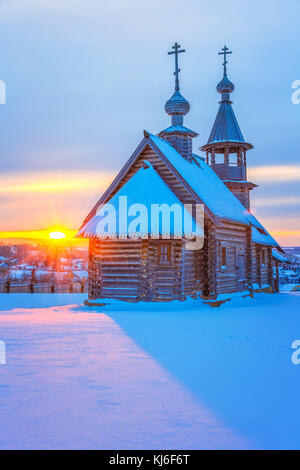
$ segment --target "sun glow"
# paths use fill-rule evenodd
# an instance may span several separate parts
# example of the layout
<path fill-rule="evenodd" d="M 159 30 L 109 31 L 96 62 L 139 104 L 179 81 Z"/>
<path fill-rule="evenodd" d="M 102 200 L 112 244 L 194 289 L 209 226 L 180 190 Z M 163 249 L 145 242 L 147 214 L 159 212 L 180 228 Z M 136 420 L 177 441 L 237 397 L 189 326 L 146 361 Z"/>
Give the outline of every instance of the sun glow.
<path fill-rule="evenodd" d="M 57 241 L 61 243 L 70 245 L 79 246 L 86 246 L 88 241 L 76 238 L 75 237 L 78 230 L 70 229 L 63 226 L 52 226 L 47 229 L 36 230 L 0 232 L 0 241 L 8 240 L 13 243 L 25 243 L 28 241 L 44 243 L 48 244 Z"/>
<path fill-rule="evenodd" d="M 49 238 L 56 240 L 62 239 L 66 238 L 66 234 L 64 232 L 58 231 L 54 231 L 49 233 Z"/>

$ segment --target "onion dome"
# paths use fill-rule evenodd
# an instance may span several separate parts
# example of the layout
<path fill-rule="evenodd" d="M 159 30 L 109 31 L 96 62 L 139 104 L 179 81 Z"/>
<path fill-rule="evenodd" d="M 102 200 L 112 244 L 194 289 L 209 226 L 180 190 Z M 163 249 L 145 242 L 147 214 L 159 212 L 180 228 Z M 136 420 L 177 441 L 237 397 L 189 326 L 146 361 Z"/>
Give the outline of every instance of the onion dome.
<path fill-rule="evenodd" d="M 173 94 L 165 104 L 165 111 L 171 118 L 171 126 L 165 129 L 158 134 L 159 136 L 171 144 L 183 157 L 189 161 L 192 159 L 192 138 L 196 137 L 199 135 L 192 130 L 184 126 L 183 121 L 185 115 L 187 115 L 190 110 L 190 103 L 184 98 L 180 92 L 179 77 L 180 68 L 178 66 L 178 53 L 185 52 L 177 42 L 172 46 L 173 51 L 168 52 L 168 54 L 173 54 L 175 58 L 175 70 L 174 74 L 175 78 L 175 89 Z"/>
<path fill-rule="evenodd" d="M 234 90 L 234 84 L 228 79 L 227 75 L 224 75 L 222 79 L 218 84 L 216 88 L 219 93 L 221 94 L 228 93 L 232 93 Z"/>
<path fill-rule="evenodd" d="M 184 116 L 188 113 L 190 109 L 190 105 L 188 101 L 182 96 L 179 90 L 176 90 L 170 99 L 166 102 L 165 106 L 165 110 L 167 114 L 171 116 L 174 115 L 180 115 Z"/>

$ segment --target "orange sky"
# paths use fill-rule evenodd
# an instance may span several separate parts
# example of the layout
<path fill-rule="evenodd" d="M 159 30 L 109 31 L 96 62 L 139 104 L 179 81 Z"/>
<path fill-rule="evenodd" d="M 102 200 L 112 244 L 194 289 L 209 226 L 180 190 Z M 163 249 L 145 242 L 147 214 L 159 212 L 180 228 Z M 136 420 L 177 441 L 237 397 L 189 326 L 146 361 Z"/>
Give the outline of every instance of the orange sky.
<path fill-rule="evenodd" d="M 0 223 L 0 239 L 16 238 L 25 239 L 42 239 L 48 237 L 49 230 L 54 230 L 56 226 L 61 230 L 67 230 L 67 240 L 71 240 L 87 214 L 93 205 L 114 177 L 114 173 L 88 172 L 81 171 L 71 172 L 48 172 L 1 174 L 0 179 L 1 214 Z M 300 245 L 300 217 L 282 216 L 282 206 L 297 203 L 296 199 L 280 193 L 271 197 L 257 197 L 255 192 L 252 205 L 253 211 L 276 239 L 284 246 Z M 258 167 L 249 169 L 249 179 L 258 182 L 261 186 L 268 185 L 268 180 L 273 182 L 276 177 L 280 181 L 291 181 L 299 179 L 300 167 L 280 167 Z M 275 206 L 281 208 L 279 216 L 268 216 L 268 208 Z"/>
<path fill-rule="evenodd" d="M 100 195 L 112 180 L 113 173 L 85 172 L 81 171 L 75 172 L 61 172 L 46 172 L 6 174 L 0 174 L 0 193 L 1 203 L 0 210 L 1 214 L 0 221 L 0 238 L 20 237 L 25 238 L 43 238 L 46 231 L 56 226 L 70 229 L 69 234 L 73 236 L 87 214 Z"/>

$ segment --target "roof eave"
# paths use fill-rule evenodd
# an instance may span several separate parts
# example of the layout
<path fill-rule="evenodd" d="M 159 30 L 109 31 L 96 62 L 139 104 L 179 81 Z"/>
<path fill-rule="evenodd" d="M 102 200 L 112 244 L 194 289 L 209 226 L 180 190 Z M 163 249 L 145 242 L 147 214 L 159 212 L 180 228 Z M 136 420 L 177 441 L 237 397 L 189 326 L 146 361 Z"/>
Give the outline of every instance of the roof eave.
<path fill-rule="evenodd" d="M 246 150 L 250 150 L 254 148 L 255 147 L 251 144 L 243 141 L 241 141 L 223 140 L 225 141 L 215 141 L 209 142 L 206 144 L 200 147 L 201 152 L 202 151 L 208 151 L 212 149 L 218 150 L 227 146 L 235 147 L 235 146 L 244 148 Z"/>
<path fill-rule="evenodd" d="M 191 137 L 193 138 L 198 136 L 200 135 L 196 132 L 190 129 L 182 127 L 182 129 L 178 128 L 176 130 L 176 126 L 172 126 L 170 127 L 165 129 L 159 133 L 157 135 L 161 138 L 163 138 L 165 136 L 174 135 L 178 135 L 186 137 Z"/>

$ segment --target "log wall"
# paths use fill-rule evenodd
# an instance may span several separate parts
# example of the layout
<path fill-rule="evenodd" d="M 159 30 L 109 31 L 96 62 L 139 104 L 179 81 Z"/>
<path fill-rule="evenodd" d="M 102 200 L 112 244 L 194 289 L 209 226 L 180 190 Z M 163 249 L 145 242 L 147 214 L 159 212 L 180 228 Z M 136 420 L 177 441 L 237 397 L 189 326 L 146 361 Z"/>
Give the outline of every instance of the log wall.
<path fill-rule="evenodd" d="M 159 261 L 159 240 L 90 240 L 89 281 L 89 299 L 104 298 L 112 298 L 136 301 L 159 301 L 177 299 L 182 299 L 186 288 L 185 273 L 188 280 L 191 273 L 188 260 L 183 258 L 183 240 L 168 240 L 171 246 L 171 262 L 162 264 Z"/>
<path fill-rule="evenodd" d="M 101 298 L 113 298 L 150 301 L 181 299 L 188 295 L 195 295 L 201 293 L 208 295 L 214 295 L 246 290 L 247 284 L 246 245 L 246 229 L 241 226 L 235 226 L 235 236 L 230 225 L 216 228 L 210 221 L 206 233 L 204 247 L 200 250 L 186 250 L 184 240 L 167 240 L 171 245 L 171 255 L 172 259 L 170 263 L 160 264 L 158 257 L 160 240 L 90 240 L 89 282 L 89 295 L 90 299 Z M 226 246 L 226 267 L 221 265 L 221 248 Z M 243 260 L 242 269 L 238 270 L 237 256 L 241 256 Z M 269 275 L 268 268 L 265 273 Z"/>
<path fill-rule="evenodd" d="M 93 299 L 102 297 L 119 298 L 127 298 L 136 299 L 139 295 L 141 280 L 140 274 L 142 265 L 142 240 L 90 240 L 89 278 L 89 298 Z"/>
<path fill-rule="evenodd" d="M 216 288 L 217 294 L 224 293 L 229 293 L 237 291 L 244 291 L 247 287 L 247 261 L 246 257 L 247 253 L 247 227 L 242 225 L 226 223 L 224 222 L 222 227 L 216 227 L 216 278 Z M 222 266 L 222 247 L 226 248 L 227 261 L 226 266 Z"/>
<path fill-rule="evenodd" d="M 183 275 L 182 294 L 185 296 L 192 296 L 202 292 L 204 283 L 204 258 L 203 249 L 199 250 L 186 250 L 184 245 L 183 247 L 183 252 L 182 265 Z"/>

